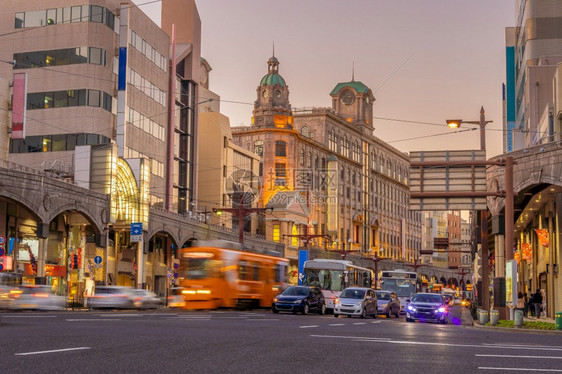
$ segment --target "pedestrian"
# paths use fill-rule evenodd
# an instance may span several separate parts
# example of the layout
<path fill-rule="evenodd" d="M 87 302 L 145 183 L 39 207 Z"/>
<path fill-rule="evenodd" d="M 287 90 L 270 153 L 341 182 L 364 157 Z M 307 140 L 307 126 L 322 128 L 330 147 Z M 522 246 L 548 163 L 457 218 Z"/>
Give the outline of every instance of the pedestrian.
<path fill-rule="evenodd" d="M 543 299 L 540 289 L 537 289 L 535 294 L 533 295 L 532 299 L 532 303 L 534 311 L 534 314 L 537 319 L 540 318 L 541 312 L 542 299 Z"/>
<path fill-rule="evenodd" d="M 523 310 L 524 317 L 526 317 L 528 316 L 529 308 L 529 302 L 528 295 L 525 291 L 524 296 L 524 312 Z"/>
<path fill-rule="evenodd" d="M 524 297 L 522 292 L 518 292 L 517 304 L 516 305 L 516 310 L 519 310 L 524 311 L 525 305 Z"/>

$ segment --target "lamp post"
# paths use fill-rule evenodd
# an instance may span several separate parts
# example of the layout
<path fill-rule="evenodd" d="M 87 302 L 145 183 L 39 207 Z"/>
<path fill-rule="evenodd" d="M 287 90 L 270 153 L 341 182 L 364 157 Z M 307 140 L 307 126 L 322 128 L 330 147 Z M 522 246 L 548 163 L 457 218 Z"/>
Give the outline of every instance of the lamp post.
<path fill-rule="evenodd" d="M 482 253 L 481 257 L 482 263 L 482 306 L 484 310 L 489 310 L 489 284 L 488 235 L 487 209 L 485 209 L 480 212 L 481 218 L 481 249 Z M 480 121 L 465 121 L 461 119 L 453 120 L 446 120 L 447 126 L 450 128 L 455 129 L 460 127 L 462 123 L 479 125 L 480 129 L 480 149 L 486 152 L 485 131 L 485 126 L 494 121 L 487 121 L 485 118 L 485 112 L 482 105 L 480 112 Z M 511 230 L 511 236 L 513 236 L 513 230 Z M 506 207 L 507 205 L 507 198 L 506 200 Z"/>

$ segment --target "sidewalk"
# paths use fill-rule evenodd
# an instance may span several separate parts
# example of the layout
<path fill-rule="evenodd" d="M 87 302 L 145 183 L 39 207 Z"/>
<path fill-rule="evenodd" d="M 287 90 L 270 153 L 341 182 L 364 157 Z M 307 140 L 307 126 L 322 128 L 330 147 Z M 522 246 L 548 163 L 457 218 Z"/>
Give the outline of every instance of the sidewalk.
<path fill-rule="evenodd" d="M 468 312 L 467 314 L 472 321 L 472 325 L 477 328 L 486 329 L 492 329 L 504 331 L 534 333 L 547 334 L 562 335 L 562 330 L 547 330 L 527 328 L 517 327 L 502 327 L 487 325 L 481 325 L 477 319 L 472 319 L 472 315 Z M 522 322 L 542 322 L 555 323 L 555 319 L 547 317 L 540 317 L 539 319 L 532 317 L 524 317 Z M 465 315 L 463 311 L 463 323 L 464 325 Z"/>

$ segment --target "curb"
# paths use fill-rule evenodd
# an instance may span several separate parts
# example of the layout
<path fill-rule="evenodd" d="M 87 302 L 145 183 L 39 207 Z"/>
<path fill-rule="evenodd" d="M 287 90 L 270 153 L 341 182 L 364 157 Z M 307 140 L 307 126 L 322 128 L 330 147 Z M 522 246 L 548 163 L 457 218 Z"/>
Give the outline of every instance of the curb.
<path fill-rule="evenodd" d="M 518 328 L 503 327 L 489 326 L 484 326 L 477 322 L 473 320 L 473 327 L 480 329 L 491 329 L 503 331 L 513 332 L 536 333 L 541 334 L 558 335 L 562 335 L 562 330 L 542 330 L 538 329 Z"/>

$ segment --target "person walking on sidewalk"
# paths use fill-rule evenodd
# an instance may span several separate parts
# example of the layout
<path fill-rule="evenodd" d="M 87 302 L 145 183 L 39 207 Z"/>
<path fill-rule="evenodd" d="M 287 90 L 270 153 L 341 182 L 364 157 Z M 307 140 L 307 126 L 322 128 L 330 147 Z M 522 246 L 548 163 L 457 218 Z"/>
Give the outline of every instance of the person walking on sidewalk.
<path fill-rule="evenodd" d="M 516 310 L 521 310 L 523 313 L 525 306 L 525 301 L 522 292 L 518 292 L 517 304 L 516 305 Z"/>
<path fill-rule="evenodd" d="M 524 317 L 526 317 L 528 316 L 529 306 L 529 299 L 527 294 L 525 291 L 524 296 L 524 312 L 523 310 Z"/>
<path fill-rule="evenodd" d="M 534 314 L 537 319 L 540 318 L 541 312 L 542 299 L 542 295 L 540 291 L 540 289 L 537 289 L 535 294 L 532 296 L 531 303 L 533 306 L 534 310 Z"/>

